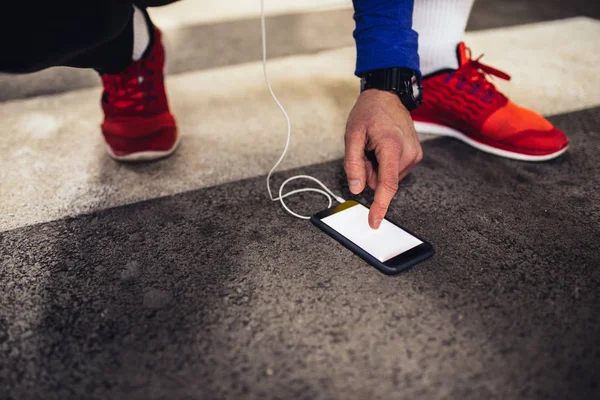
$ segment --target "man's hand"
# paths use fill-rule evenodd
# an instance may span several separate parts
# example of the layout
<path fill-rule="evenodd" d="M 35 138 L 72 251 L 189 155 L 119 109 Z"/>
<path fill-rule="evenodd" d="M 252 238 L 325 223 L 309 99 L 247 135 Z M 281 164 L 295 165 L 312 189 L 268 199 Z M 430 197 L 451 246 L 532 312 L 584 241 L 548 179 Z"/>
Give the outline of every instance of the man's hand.
<path fill-rule="evenodd" d="M 399 183 L 422 158 L 423 153 L 410 114 L 395 93 L 371 89 L 361 93 L 348 118 L 345 137 L 345 158 L 344 167 L 347 175 L 349 187 L 352 193 L 359 194 L 364 190 L 366 184 L 375 191 L 374 201 L 370 209 L 369 218 L 369 225 L 374 229 L 378 229 L 387 211 L 389 205 L 398 188 Z M 379 165 L 375 166 L 365 155 L 365 151 L 373 151 Z"/>

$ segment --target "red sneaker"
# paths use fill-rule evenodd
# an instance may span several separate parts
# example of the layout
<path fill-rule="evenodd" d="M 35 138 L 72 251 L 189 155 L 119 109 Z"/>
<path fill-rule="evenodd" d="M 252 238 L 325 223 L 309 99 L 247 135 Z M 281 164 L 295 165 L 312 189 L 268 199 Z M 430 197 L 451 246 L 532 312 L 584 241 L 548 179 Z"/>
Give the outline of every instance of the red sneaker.
<path fill-rule="evenodd" d="M 173 153 L 178 146 L 179 138 L 175 121 L 169 109 L 164 83 L 164 72 L 165 54 L 160 30 L 155 27 L 151 46 L 144 57 L 137 61 L 132 61 L 125 70 L 117 74 L 102 74 L 103 89 L 102 104 L 105 116 L 102 126 L 102 130 L 110 157 L 120 161 L 134 161 L 153 160 L 166 157 Z"/>
<path fill-rule="evenodd" d="M 508 158 L 529 161 L 544 161 L 558 157 L 568 149 L 568 141 L 567 136 L 543 117 L 532 111 L 518 106 L 511 102 L 488 81 L 487 75 L 492 75 L 507 80 L 511 79 L 509 75 L 479 62 L 480 57 L 475 60 L 471 59 L 470 50 L 461 42 L 458 46 L 459 69 L 455 70 L 442 70 L 423 79 L 423 104 L 411 112 L 417 132 L 438 134 L 454 137 L 482 151 Z"/>

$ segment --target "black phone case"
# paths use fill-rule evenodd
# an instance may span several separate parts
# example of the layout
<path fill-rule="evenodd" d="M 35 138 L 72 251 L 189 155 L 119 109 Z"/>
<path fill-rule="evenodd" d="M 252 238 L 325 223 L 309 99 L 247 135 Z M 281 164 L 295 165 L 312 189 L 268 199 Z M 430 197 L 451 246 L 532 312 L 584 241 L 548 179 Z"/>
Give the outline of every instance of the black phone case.
<path fill-rule="evenodd" d="M 431 244 L 413 233 L 397 224 L 394 224 L 413 236 L 425 243 L 429 244 L 430 250 L 394 267 L 387 266 L 377 259 L 368 253 L 325 223 L 314 215 L 311 218 L 311 222 L 330 236 L 337 241 L 360 257 L 365 261 L 382 272 L 388 275 L 393 275 L 398 274 L 411 268 L 417 264 L 431 257 L 435 254 L 435 250 Z"/>

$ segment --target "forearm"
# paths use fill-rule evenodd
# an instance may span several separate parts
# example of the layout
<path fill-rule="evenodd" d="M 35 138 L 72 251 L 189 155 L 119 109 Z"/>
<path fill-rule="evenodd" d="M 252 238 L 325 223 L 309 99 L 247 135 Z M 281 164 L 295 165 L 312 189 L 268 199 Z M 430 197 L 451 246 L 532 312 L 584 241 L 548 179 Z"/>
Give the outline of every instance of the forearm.
<path fill-rule="evenodd" d="M 354 17 L 356 24 L 354 35 L 357 51 L 357 63 L 355 72 L 358 76 L 362 72 L 376 69 L 394 67 L 405 67 L 415 70 L 419 70 L 418 43 L 417 34 L 412 28 L 412 17 L 414 0 L 353 0 L 355 12 Z"/>

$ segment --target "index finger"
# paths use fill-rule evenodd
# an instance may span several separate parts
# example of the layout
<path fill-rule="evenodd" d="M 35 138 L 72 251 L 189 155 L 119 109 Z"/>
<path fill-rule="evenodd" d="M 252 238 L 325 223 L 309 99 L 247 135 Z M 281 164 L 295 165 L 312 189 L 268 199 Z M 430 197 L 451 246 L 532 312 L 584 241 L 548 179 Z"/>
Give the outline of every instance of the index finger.
<path fill-rule="evenodd" d="M 380 150 L 376 152 L 379 165 L 377 173 L 377 185 L 374 200 L 369 213 L 369 225 L 374 229 L 378 229 L 388 209 L 390 203 L 397 191 L 399 182 L 401 147 L 394 142 L 389 142 L 384 144 Z"/>

